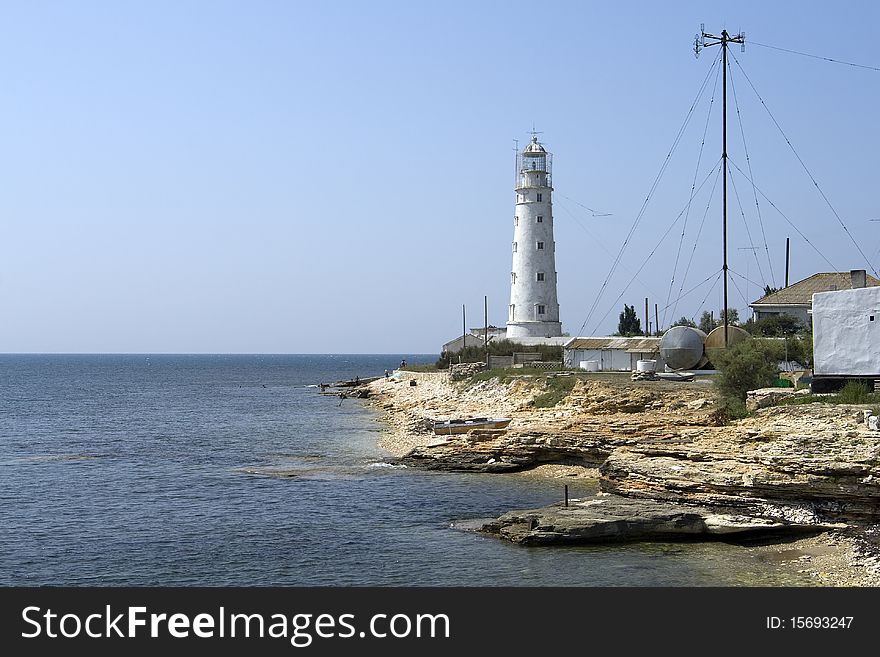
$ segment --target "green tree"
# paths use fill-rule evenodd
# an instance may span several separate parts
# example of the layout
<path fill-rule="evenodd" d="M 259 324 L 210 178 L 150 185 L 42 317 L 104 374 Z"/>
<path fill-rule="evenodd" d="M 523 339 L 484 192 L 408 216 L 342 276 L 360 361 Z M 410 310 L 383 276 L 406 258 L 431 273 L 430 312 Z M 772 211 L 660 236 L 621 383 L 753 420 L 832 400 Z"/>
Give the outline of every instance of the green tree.
<path fill-rule="evenodd" d="M 790 336 L 808 333 L 808 329 L 799 319 L 783 313 L 782 314 L 774 315 L 757 320 L 751 319 L 741 326 L 753 336 L 762 337 L 779 337 Z"/>
<path fill-rule="evenodd" d="M 738 310 L 735 308 L 727 308 L 729 317 L 728 322 L 729 325 L 738 326 L 740 322 Z M 718 325 L 723 325 L 724 319 L 724 308 L 719 313 L 720 320 Z"/>
<path fill-rule="evenodd" d="M 716 324 L 712 315 L 711 311 L 703 311 L 698 326 L 699 330 L 700 330 L 707 334 L 715 328 Z"/>
<path fill-rule="evenodd" d="M 764 288 L 764 297 L 768 296 L 773 293 L 777 292 L 781 288 L 771 287 L 768 283 Z"/>
<path fill-rule="evenodd" d="M 643 332 L 640 321 L 636 314 L 635 307 L 624 304 L 624 311 L 620 313 L 619 318 L 618 330 L 616 335 L 629 337 L 643 334 Z"/>
<path fill-rule="evenodd" d="M 796 361 L 808 369 L 813 368 L 813 345 L 812 336 L 808 335 L 797 335 L 785 338 L 787 350 L 787 359 L 790 361 Z"/>
<path fill-rule="evenodd" d="M 718 314 L 718 319 L 716 320 L 711 312 L 705 311 L 702 313 L 698 327 L 702 331 L 707 334 L 715 328 L 719 326 L 723 326 L 724 320 L 724 309 L 722 308 Z M 738 326 L 740 321 L 738 310 L 734 308 L 728 308 L 729 321 L 728 325 Z"/>
<path fill-rule="evenodd" d="M 693 328 L 697 328 L 697 324 L 689 318 L 683 316 L 671 325 L 673 326 L 685 326 Z"/>

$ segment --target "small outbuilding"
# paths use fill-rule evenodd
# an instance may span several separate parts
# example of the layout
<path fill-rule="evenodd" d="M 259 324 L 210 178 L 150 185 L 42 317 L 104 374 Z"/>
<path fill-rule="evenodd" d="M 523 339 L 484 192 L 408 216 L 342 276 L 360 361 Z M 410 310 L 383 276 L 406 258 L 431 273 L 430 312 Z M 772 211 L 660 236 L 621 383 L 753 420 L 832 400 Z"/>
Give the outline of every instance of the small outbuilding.
<path fill-rule="evenodd" d="M 468 347 L 481 347 L 485 345 L 485 338 L 482 336 L 478 336 L 471 333 L 459 336 L 458 337 L 442 345 L 442 353 L 457 353 L 462 350 L 463 346 Z"/>
<path fill-rule="evenodd" d="M 812 305 L 814 355 L 813 388 L 816 393 L 841 387 L 847 380 L 862 380 L 872 389 L 880 376 L 880 287 L 875 287 L 820 293 L 813 296 Z"/>
<path fill-rule="evenodd" d="M 576 337 L 569 340 L 564 346 L 564 366 L 575 368 L 592 369 L 580 363 L 596 362 L 598 371 L 636 371 L 638 360 L 655 360 L 657 370 L 661 372 L 665 365 L 660 355 L 660 337 Z"/>

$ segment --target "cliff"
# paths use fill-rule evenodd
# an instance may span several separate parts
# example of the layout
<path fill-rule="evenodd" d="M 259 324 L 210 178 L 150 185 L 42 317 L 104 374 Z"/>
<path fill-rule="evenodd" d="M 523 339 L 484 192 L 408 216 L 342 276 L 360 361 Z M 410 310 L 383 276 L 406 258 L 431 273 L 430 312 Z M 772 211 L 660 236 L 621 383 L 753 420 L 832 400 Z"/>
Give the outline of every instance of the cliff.
<path fill-rule="evenodd" d="M 391 427 L 385 446 L 399 451 L 401 463 L 422 468 L 487 472 L 512 472 L 550 463 L 598 467 L 600 496 L 542 509 L 511 512 L 484 527 L 484 531 L 521 543 L 580 542 L 704 535 L 710 537 L 811 531 L 851 524 L 863 526 L 876 523 L 880 510 L 880 432 L 866 428 L 861 407 L 820 404 L 768 407 L 741 421 L 718 427 L 712 387 L 705 382 L 630 381 L 626 375 L 594 375 L 570 381 L 570 392 L 556 404 L 542 409 L 535 405 L 549 390 L 562 388 L 545 374 L 471 383 L 446 381 L 443 374 L 403 374 L 404 381 L 373 383 L 374 403 L 385 412 Z M 430 432 L 430 420 L 472 415 L 512 417 L 508 430 L 479 432 L 443 439 Z"/>

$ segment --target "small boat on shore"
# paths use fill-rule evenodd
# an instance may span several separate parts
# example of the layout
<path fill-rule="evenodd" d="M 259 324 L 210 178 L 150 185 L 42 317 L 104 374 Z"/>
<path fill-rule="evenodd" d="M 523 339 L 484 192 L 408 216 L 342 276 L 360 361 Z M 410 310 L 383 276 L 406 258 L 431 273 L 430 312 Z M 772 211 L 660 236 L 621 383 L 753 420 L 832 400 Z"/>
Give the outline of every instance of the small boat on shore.
<path fill-rule="evenodd" d="M 346 381 L 338 381 L 332 386 L 338 388 L 341 387 L 355 387 L 368 384 L 378 380 L 383 377 L 379 376 L 370 377 L 364 378 L 357 377 L 354 379 Z"/>
<path fill-rule="evenodd" d="M 462 434 L 474 429 L 502 429 L 507 427 L 513 419 L 509 418 L 467 418 L 465 419 L 455 419 L 443 421 L 435 421 L 433 424 L 433 430 L 435 434 L 445 435 L 454 434 Z"/>

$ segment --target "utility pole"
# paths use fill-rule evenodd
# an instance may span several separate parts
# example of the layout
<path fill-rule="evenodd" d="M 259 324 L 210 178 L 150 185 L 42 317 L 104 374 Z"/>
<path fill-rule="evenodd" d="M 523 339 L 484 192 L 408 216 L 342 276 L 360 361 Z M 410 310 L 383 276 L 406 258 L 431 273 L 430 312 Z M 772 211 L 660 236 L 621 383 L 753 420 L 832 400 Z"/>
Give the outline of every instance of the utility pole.
<path fill-rule="evenodd" d="M 787 288 L 789 285 L 789 273 L 790 251 L 790 238 L 786 237 L 786 245 L 785 268 L 785 287 Z"/>
<path fill-rule="evenodd" d="M 465 306 L 463 303 L 462 310 L 462 347 L 459 353 L 459 363 L 463 362 L 464 350 L 466 346 L 466 315 Z"/>
<path fill-rule="evenodd" d="M 659 304 L 655 303 L 655 333 L 659 333 L 660 329 L 658 309 L 658 305 Z"/>
<path fill-rule="evenodd" d="M 484 295 L 484 344 L 486 359 L 486 363 L 487 369 L 489 366 L 489 359 L 488 336 L 488 299 L 487 295 Z"/>
<path fill-rule="evenodd" d="M 740 33 L 733 37 L 724 29 L 720 37 L 705 32 L 704 25 L 701 25 L 701 33 L 695 40 L 694 49 L 697 56 L 702 48 L 720 45 L 722 52 L 723 82 L 723 148 L 722 157 L 723 179 L 723 282 L 724 307 L 723 311 L 724 339 L 724 347 L 728 347 L 728 272 L 727 249 L 727 178 L 728 168 L 727 135 L 727 56 L 729 43 L 740 43 L 744 51 L 745 43 L 745 33 Z"/>
<path fill-rule="evenodd" d="M 649 337 L 650 333 L 649 310 L 649 300 L 646 296 L 645 301 L 645 337 Z"/>

